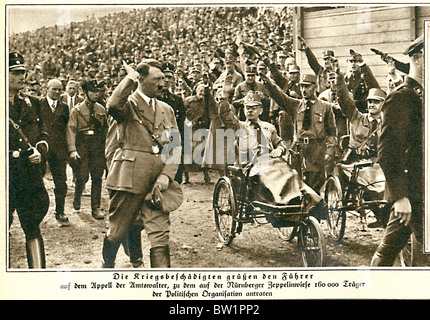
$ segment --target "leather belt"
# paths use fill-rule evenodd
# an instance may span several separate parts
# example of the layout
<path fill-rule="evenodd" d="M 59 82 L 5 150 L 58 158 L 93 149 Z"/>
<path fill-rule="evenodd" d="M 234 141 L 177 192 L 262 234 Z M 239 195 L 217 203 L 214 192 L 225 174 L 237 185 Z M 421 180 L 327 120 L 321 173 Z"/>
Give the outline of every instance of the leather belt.
<path fill-rule="evenodd" d="M 80 131 L 80 134 L 87 136 L 94 136 L 95 134 L 95 130 L 91 129 L 87 129 L 89 130 Z"/>
<path fill-rule="evenodd" d="M 133 147 L 129 147 L 119 146 L 124 150 L 131 150 L 139 152 L 149 153 L 152 154 L 157 155 L 161 154 L 161 150 L 162 151 L 157 145 L 151 145 L 153 146 L 137 147 L 139 148 Z"/>
<path fill-rule="evenodd" d="M 315 139 L 307 137 L 303 137 L 305 138 L 298 138 L 297 141 L 299 143 L 304 144 L 317 143 L 322 141 L 322 139 Z"/>

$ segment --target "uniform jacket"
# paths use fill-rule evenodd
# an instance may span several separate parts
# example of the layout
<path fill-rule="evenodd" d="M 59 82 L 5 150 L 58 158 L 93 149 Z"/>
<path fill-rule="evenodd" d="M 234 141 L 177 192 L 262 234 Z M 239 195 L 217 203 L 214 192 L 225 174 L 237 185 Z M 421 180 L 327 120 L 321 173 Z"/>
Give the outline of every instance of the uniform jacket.
<path fill-rule="evenodd" d="M 40 108 L 39 99 L 20 93 L 18 93 L 9 106 L 9 116 L 21 129 L 33 147 L 37 147 L 42 156 L 42 161 L 46 159 L 48 148 L 48 136 L 40 114 Z M 9 181 L 20 188 L 44 187 L 42 175 L 40 170 L 41 166 L 32 164 L 28 161 L 28 156 L 24 153 L 28 148 L 16 129 L 9 123 Z"/>
<path fill-rule="evenodd" d="M 353 94 L 354 100 L 359 108 L 363 111 L 366 109 L 366 99 L 368 95 L 369 89 L 374 88 L 378 88 L 380 87 L 373 73 L 369 67 L 365 63 L 358 72 L 350 72 L 346 74 L 344 78 L 347 85 L 349 91 Z"/>
<path fill-rule="evenodd" d="M 77 143 L 77 137 L 79 132 L 85 132 L 89 130 L 93 130 L 97 134 L 99 138 L 97 146 L 93 146 L 94 148 L 99 147 L 104 150 L 104 145 L 106 136 L 107 124 L 107 113 L 105 108 L 101 104 L 95 103 L 94 106 L 94 114 L 97 122 L 96 124 L 97 128 L 91 123 L 90 116 L 90 111 L 88 105 L 87 100 L 85 100 L 73 108 L 70 112 L 69 120 L 67 128 L 67 143 L 69 152 L 77 151 L 76 147 Z"/>
<path fill-rule="evenodd" d="M 247 154 L 249 150 L 257 150 L 258 146 L 258 142 L 257 133 L 253 124 L 248 120 L 244 121 L 240 121 L 234 113 L 232 106 L 225 101 L 220 103 L 220 116 L 226 127 L 234 130 L 234 132 L 239 134 L 239 141 L 238 145 L 240 154 L 239 155 L 240 159 L 247 159 L 242 157 Z M 287 147 L 284 141 L 280 138 L 274 125 L 268 122 L 258 120 L 257 122 L 261 129 L 262 136 L 261 140 L 261 144 L 266 151 L 270 152 L 280 146 L 287 150 Z M 249 156 L 247 156 L 249 161 Z"/>
<path fill-rule="evenodd" d="M 233 97 L 233 105 L 237 111 L 241 120 L 244 120 L 243 111 L 243 107 L 242 100 L 250 90 L 261 92 L 265 97 L 262 101 L 263 105 L 263 112 L 260 117 L 264 121 L 269 121 L 270 117 L 270 100 L 269 95 L 263 83 L 257 81 L 253 84 L 248 84 L 245 80 L 236 86 Z"/>
<path fill-rule="evenodd" d="M 306 100 L 293 98 L 284 93 L 275 83 L 267 83 L 266 85 L 271 96 L 276 103 L 291 116 L 294 126 L 294 141 L 299 141 L 307 138 L 316 141 L 316 143 L 312 143 L 302 146 L 306 162 L 307 171 L 318 171 L 322 169 L 324 165 L 324 155 L 327 154 L 333 156 L 335 153 L 337 137 L 337 131 L 335 119 L 333 111 L 333 104 L 321 100 L 316 98 L 312 101 L 311 112 L 311 124 L 308 130 L 303 129 L 304 114 L 306 107 Z"/>
<path fill-rule="evenodd" d="M 388 95 L 382 109 L 383 114 L 383 118 L 378 148 L 378 160 L 384 172 L 386 179 L 386 186 L 388 193 L 388 200 L 395 201 L 404 197 L 417 201 L 417 203 L 422 203 L 424 198 L 423 143 L 423 88 L 418 82 L 411 78 L 407 77 L 404 84 L 399 87 Z"/>
<path fill-rule="evenodd" d="M 349 146 L 353 149 L 360 149 L 358 152 L 367 148 L 375 148 L 373 144 L 375 140 L 370 135 L 377 136 L 380 130 L 376 131 L 371 129 L 371 120 L 368 113 L 363 113 L 358 110 L 355 103 L 342 78 L 341 77 L 336 85 L 337 89 L 338 103 L 349 122 L 350 132 L 350 137 Z M 380 119 L 378 119 L 378 126 L 380 126 Z"/>
<path fill-rule="evenodd" d="M 49 136 L 50 154 L 55 154 L 58 158 L 65 159 L 68 157 L 67 142 L 67 126 L 69 118 L 69 109 L 67 105 L 57 101 L 55 112 L 52 112 L 51 108 L 49 105 L 46 97 L 40 100 L 41 116 L 47 132 Z"/>
<path fill-rule="evenodd" d="M 310 48 L 306 48 L 305 52 L 308 62 L 309 65 L 314 72 L 317 77 L 317 93 L 321 93 L 325 90 L 330 88 L 330 84 L 328 80 L 328 71 L 322 66 L 320 64 L 314 54 Z"/>
<path fill-rule="evenodd" d="M 117 123 L 117 137 L 119 146 L 114 153 L 106 182 L 106 187 L 111 190 L 125 191 L 137 194 L 146 194 L 151 191 L 153 185 L 159 175 L 163 174 L 169 177 L 173 182 L 181 157 L 181 151 L 180 138 L 174 111 L 169 105 L 157 99 L 155 111 L 145 101 L 138 91 L 131 93 L 131 89 L 134 85 L 134 81 L 126 77 L 118 85 L 107 102 L 108 113 Z M 154 154 L 153 146 L 161 143 L 163 148 L 159 147 L 161 154 Z M 176 158 L 167 158 L 167 152 Z M 151 136 L 155 137 L 158 143 L 153 140 Z"/>
<path fill-rule="evenodd" d="M 203 128 L 208 129 L 210 124 L 210 119 L 209 112 L 206 100 L 204 98 L 200 98 L 196 95 L 192 95 L 184 99 L 185 113 L 188 120 L 192 122 L 193 126 L 193 130 Z"/>
<path fill-rule="evenodd" d="M 182 98 L 180 96 L 173 93 L 169 91 L 165 91 L 159 99 L 167 104 L 172 107 L 175 113 L 176 120 L 178 127 L 178 128 L 182 135 L 184 131 L 184 122 L 186 117 L 185 112 L 184 102 Z"/>

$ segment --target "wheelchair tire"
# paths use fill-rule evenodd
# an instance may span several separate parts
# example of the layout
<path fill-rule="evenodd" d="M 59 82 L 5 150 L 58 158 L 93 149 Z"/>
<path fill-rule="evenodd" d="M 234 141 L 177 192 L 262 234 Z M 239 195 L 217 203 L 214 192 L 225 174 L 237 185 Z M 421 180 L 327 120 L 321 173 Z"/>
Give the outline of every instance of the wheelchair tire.
<path fill-rule="evenodd" d="M 321 267 L 325 265 L 326 261 L 327 252 L 325 240 L 323 231 L 317 219 L 313 216 L 309 216 L 308 218 L 300 223 L 298 231 L 298 242 L 297 242 L 300 253 L 301 251 L 302 260 L 304 267 Z"/>
<path fill-rule="evenodd" d="M 324 195 L 324 199 L 327 205 L 328 211 L 327 217 L 327 221 L 329 232 L 329 236 L 335 241 L 340 242 L 344 235 L 346 224 L 346 211 L 342 207 L 342 190 L 341 186 L 339 182 L 335 177 L 332 176 L 327 179 L 325 186 Z"/>
<path fill-rule="evenodd" d="M 237 223 L 237 215 L 238 213 L 236 205 L 235 196 L 232 186 L 229 179 L 225 177 L 219 179 L 214 189 L 213 198 L 213 205 L 215 222 L 217 234 L 219 239 L 221 243 L 225 245 L 229 245 L 232 241 L 235 235 Z"/>

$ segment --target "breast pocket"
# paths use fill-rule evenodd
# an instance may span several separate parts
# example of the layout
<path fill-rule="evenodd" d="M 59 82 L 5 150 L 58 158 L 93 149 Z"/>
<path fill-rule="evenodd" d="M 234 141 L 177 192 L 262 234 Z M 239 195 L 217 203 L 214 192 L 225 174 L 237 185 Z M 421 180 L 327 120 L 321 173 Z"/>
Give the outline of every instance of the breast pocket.
<path fill-rule="evenodd" d="M 318 110 L 319 111 L 314 111 L 313 116 L 313 121 L 318 137 L 324 130 L 324 114 L 323 112 Z"/>
<path fill-rule="evenodd" d="M 121 188 L 127 188 L 129 189 L 133 188 L 133 176 L 135 167 L 136 157 L 135 152 L 128 152 L 125 150 L 120 150 L 114 157 L 109 173 L 107 180 L 107 185 L 109 186 Z"/>

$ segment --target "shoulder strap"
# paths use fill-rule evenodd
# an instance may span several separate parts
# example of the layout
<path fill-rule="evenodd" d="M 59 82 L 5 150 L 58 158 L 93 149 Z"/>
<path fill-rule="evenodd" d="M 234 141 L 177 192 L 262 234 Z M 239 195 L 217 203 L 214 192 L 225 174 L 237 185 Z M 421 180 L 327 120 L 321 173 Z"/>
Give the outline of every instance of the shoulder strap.
<path fill-rule="evenodd" d="M 31 146 L 28 139 L 25 135 L 22 130 L 16 122 L 14 122 L 9 116 L 9 121 L 11 124 L 21 137 L 22 138 L 26 145 Z"/>
<path fill-rule="evenodd" d="M 151 137 L 152 140 L 160 147 L 162 147 L 162 145 L 157 138 L 153 133 L 153 131 L 149 128 L 148 127 L 145 120 L 148 120 L 137 110 L 136 106 L 137 107 L 134 100 L 132 99 L 129 100 L 131 106 L 141 121 L 140 122 L 142 125 L 147 131 Z M 146 119 L 142 119 L 143 116 Z"/>

